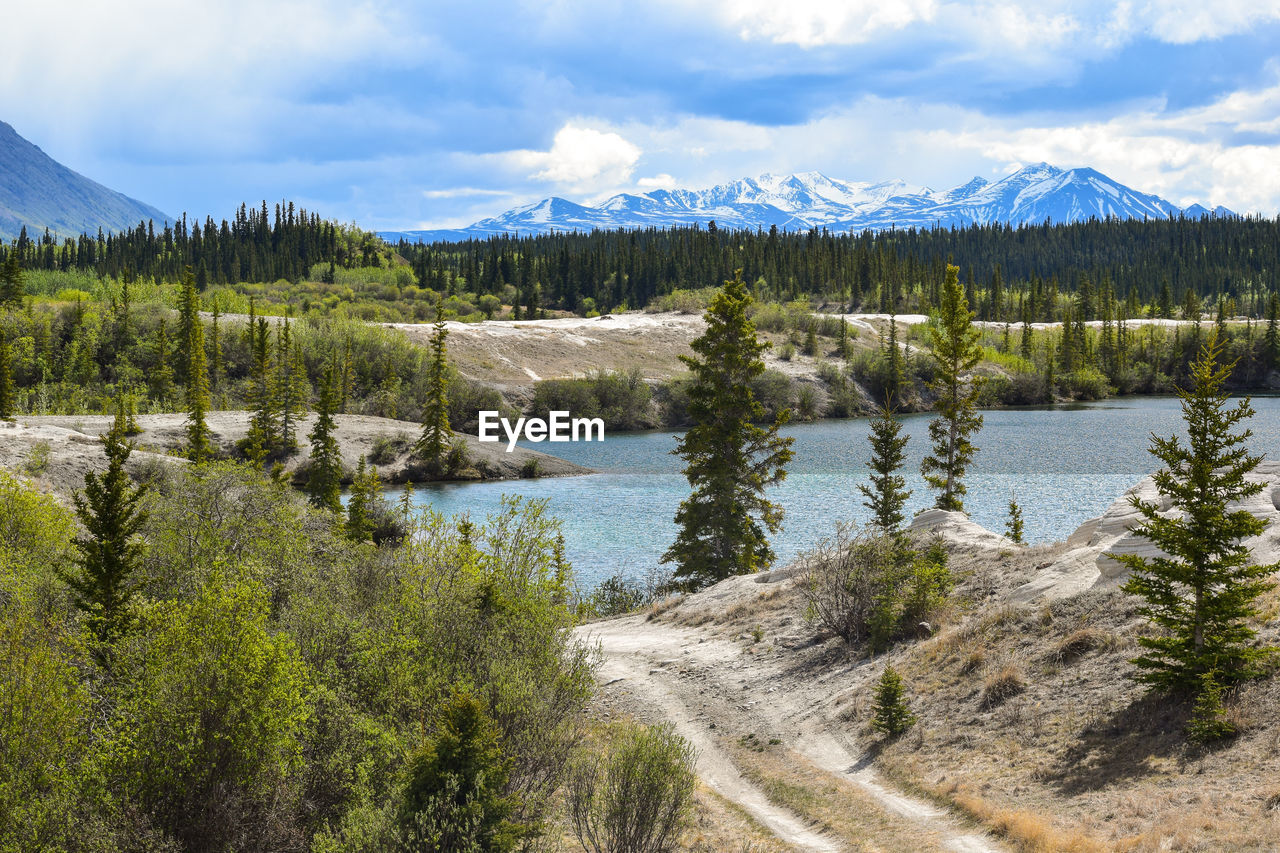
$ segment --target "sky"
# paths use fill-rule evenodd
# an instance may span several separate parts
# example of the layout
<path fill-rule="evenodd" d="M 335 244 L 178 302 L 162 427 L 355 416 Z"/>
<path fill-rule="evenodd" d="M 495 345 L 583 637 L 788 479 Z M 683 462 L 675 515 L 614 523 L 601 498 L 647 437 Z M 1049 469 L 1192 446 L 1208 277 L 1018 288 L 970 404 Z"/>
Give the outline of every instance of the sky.
<path fill-rule="evenodd" d="M 1093 167 L 1125 184 L 1184 205 L 1196 202 L 1274 217 L 1280 209 L 1280 0 L 953 3 L 940 0 L 681 0 L 434 3 L 403 0 L 121 0 L 45 0 L 6 9 L 5 28 L 19 34 L 0 55 L 0 118 L 68 167 L 174 215 L 229 217 L 240 204 L 289 199 L 328 218 L 381 230 L 457 227 L 554 194 L 583 204 L 664 187 L 703 187 L 746 176 L 815 170 L 853 182 L 894 179 L 944 190 L 980 175 L 994 180 L 1030 162 Z"/>

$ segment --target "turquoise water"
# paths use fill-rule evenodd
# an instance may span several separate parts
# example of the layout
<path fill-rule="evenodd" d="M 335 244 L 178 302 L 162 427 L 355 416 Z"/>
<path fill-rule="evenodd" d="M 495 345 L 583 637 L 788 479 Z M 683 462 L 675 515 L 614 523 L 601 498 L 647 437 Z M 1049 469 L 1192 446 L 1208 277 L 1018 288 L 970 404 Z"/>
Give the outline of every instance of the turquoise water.
<path fill-rule="evenodd" d="M 1179 402 L 1173 398 L 1144 398 L 1059 407 L 988 411 L 975 442 L 980 450 L 967 478 L 966 509 L 975 521 L 992 530 L 1003 531 L 1011 495 L 1023 506 L 1026 539 L 1032 543 L 1062 540 L 1085 520 L 1100 514 L 1124 491 L 1159 465 L 1147 451 L 1152 430 L 1163 436 L 1182 429 Z M 590 587 L 615 572 L 638 578 L 655 565 L 676 534 L 672 520 L 678 504 L 689 492 L 679 458 L 672 455 L 676 433 L 666 431 L 609 435 L 604 442 L 521 445 L 548 452 L 601 472 L 581 477 L 424 486 L 417 491 L 416 500 L 448 515 L 468 512 L 477 520 L 496 510 L 502 494 L 548 499 L 550 512 L 562 521 L 568 554 L 584 586 Z M 868 516 L 856 484 L 866 482 L 869 421 L 860 419 L 793 425 L 784 431 L 795 438 L 794 455 L 786 481 L 768 493 L 785 508 L 784 529 L 772 539 L 774 549 L 782 563 L 829 537 L 841 521 L 864 522 Z M 904 432 L 909 435 L 906 469 L 912 512 L 931 505 L 933 497 L 919 476 L 919 463 L 927 449 L 929 415 L 904 416 Z M 1280 398 L 1255 398 L 1251 448 L 1275 459 L 1280 452 Z"/>

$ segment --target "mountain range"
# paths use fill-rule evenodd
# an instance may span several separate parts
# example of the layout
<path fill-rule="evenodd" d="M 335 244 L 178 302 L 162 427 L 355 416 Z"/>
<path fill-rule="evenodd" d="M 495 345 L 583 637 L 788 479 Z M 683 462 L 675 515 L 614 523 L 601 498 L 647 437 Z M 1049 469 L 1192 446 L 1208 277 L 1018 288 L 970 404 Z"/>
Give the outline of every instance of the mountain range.
<path fill-rule="evenodd" d="M 156 208 L 101 185 L 55 161 L 38 147 L 21 136 L 7 123 L 0 121 L 0 239 L 16 239 L 24 225 L 32 239 L 42 236 L 46 227 L 58 237 L 74 237 L 83 233 L 96 234 L 100 227 L 107 231 L 125 230 L 149 219 L 159 227 L 172 218 Z"/>
<path fill-rule="evenodd" d="M 835 231 L 946 227 L 998 223 L 1011 225 L 1074 222 L 1111 217 L 1123 219 L 1218 216 L 1235 215 L 1221 206 L 1211 209 L 1198 204 L 1182 208 L 1162 198 L 1127 187 L 1092 168 L 1061 169 L 1043 162 L 1025 167 L 995 182 L 979 177 L 943 192 L 897 180 L 875 183 L 842 181 L 814 171 L 782 176 L 766 174 L 700 190 L 657 190 L 640 195 L 619 193 L 597 206 L 584 206 L 556 196 L 516 208 L 463 229 L 379 232 L 384 239 L 418 241 L 457 240 L 509 233 L 542 234 L 557 231 L 581 231 L 678 226 L 714 222 L 721 228 L 804 230 L 817 227 Z"/>

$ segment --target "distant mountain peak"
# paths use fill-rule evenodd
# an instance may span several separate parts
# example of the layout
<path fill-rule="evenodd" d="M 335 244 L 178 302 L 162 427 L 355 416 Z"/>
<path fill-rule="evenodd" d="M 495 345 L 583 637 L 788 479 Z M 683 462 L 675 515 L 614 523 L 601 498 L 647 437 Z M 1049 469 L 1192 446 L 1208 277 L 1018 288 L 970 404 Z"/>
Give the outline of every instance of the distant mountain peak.
<path fill-rule="evenodd" d="M 22 137 L 7 123 L 0 121 L 0 238 L 9 239 L 16 237 L 24 226 L 32 238 L 43 234 L 46 227 L 57 236 L 73 237 L 83 233 L 96 234 L 99 228 L 108 231 L 120 231 L 137 225 L 142 221 L 153 220 L 159 226 L 173 219 L 155 208 L 101 185 L 55 161 L 36 145 Z"/>
<path fill-rule="evenodd" d="M 1184 209 L 1155 195 L 1134 190 L 1089 167 L 1066 169 L 1042 162 L 1025 165 L 995 182 L 979 176 L 943 192 L 895 179 L 873 183 L 839 180 L 814 170 L 781 175 L 767 172 L 702 189 L 653 190 L 642 195 L 619 194 L 592 208 L 554 197 L 509 211 L 466 228 L 447 232 L 387 232 L 388 239 L 455 240 L 506 232 L 536 233 L 681 226 L 715 221 L 722 228 L 801 230 L 816 227 L 837 231 L 946 227 L 1001 223 L 1011 225 L 1078 222 L 1094 218 L 1163 218 L 1181 216 L 1233 216 L 1230 210 L 1194 205 Z"/>

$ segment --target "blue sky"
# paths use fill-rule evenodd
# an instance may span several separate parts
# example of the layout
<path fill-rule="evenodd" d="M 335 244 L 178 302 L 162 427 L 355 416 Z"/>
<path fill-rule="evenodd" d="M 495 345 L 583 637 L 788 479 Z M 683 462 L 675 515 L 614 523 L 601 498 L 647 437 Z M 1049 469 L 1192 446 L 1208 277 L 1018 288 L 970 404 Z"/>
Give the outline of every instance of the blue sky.
<path fill-rule="evenodd" d="M 1182 204 L 1199 201 L 1272 216 L 1280 209 L 1280 0 L 1163 1 L 1118 3 L 758 0 L 431 3 L 238 0 L 199 4 L 136 0 L 107 4 L 85 0 L 48 0 L 6 12 L 6 29 L 19 34 L 0 55 L 0 118 L 71 168 L 171 213 L 228 216 L 239 203 L 291 199 L 328 217 L 380 229 L 459 226 L 553 194 L 589 204 L 615 193 L 674 186 L 699 187 L 748 175 L 814 170 L 849 180 L 903 179 L 939 189 L 981 175 L 994 179 L 1030 161 L 1094 167 L 1122 182 Z"/>

